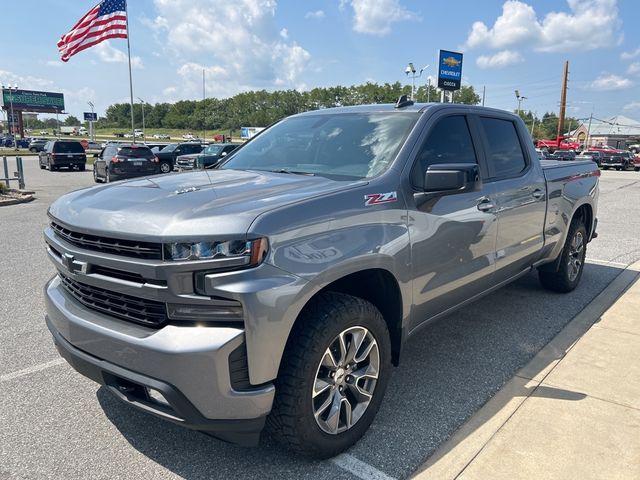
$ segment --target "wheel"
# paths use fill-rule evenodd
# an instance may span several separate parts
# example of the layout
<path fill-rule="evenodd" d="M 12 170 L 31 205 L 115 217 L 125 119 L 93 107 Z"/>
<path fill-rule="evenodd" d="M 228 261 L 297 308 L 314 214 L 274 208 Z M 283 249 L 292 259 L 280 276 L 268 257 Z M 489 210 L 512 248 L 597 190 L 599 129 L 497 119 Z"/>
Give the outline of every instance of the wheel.
<path fill-rule="evenodd" d="M 621 169 L 621 167 L 620 166 L 616 166 L 615 169 L 616 171 L 620 171 Z"/>
<path fill-rule="evenodd" d="M 583 270 L 586 253 L 587 236 L 586 229 L 582 221 L 578 219 L 574 219 L 571 223 L 565 244 L 561 254 L 559 267 L 557 271 L 548 271 L 543 269 L 539 269 L 539 278 L 542 285 L 546 288 L 553 291 L 564 293 L 568 293 L 576 288 L 581 278 Z"/>
<path fill-rule="evenodd" d="M 40 169 L 46 169 L 46 165 L 43 164 L 39 162 L 39 165 Z"/>
<path fill-rule="evenodd" d="M 603 166 L 602 168 L 605 170 L 609 170 L 610 167 L 608 166 Z"/>
<path fill-rule="evenodd" d="M 86 170 L 86 168 L 85 164 L 81 164 L 79 165 L 78 166 L 80 172 L 81 170 L 81 172 Z"/>
<path fill-rule="evenodd" d="M 111 178 L 108 167 L 107 169 L 106 167 L 105 172 L 105 183 L 109 183 L 111 182 Z"/>
<path fill-rule="evenodd" d="M 327 292 L 319 295 L 305 307 L 289 338 L 278 377 L 275 382 L 276 394 L 272 411 L 267 421 L 268 428 L 274 437 L 297 452 L 316 458 L 328 458 L 346 450 L 361 438 L 372 422 L 382 401 L 391 371 L 391 348 L 387 326 L 380 312 L 370 303 L 362 299 L 341 293 Z"/>
<path fill-rule="evenodd" d="M 161 173 L 167 173 L 171 172 L 172 168 L 170 163 L 168 162 L 162 162 L 160 165 L 160 169 Z"/>
<path fill-rule="evenodd" d="M 33 153 L 36 153 L 37 151 L 37 149 L 35 148 L 30 148 L 29 151 Z"/>
<path fill-rule="evenodd" d="M 639 170 L 640 172 L 640 167 L 634 167 L 634 171 L 638 172 Z"/>

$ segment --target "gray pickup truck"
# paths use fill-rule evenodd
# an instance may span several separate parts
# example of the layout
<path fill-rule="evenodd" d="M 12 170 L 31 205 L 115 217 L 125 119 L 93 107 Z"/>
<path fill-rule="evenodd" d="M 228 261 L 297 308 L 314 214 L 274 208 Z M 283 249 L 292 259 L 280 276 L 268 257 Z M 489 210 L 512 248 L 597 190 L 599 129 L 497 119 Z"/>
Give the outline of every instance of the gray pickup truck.
<path fill-rule="evenodd" d="M 256 444 L 265 425 L 292 449 L 316 457 L 329 457 L 347 449 L 364 434 L 379 409 L 393 366 L 399 363 L 404 343 L 422 327 L 537 268 L 542 285 L 556 292 L 571 292 L 581 280 L 587 243 L 596 236 L 599 170 L 592 161 L 539 161 L 524 123 L 515 115 L 494 109 L 450 104 L 416 104 L 403 100 L 397 104 L 337 108 L 298 114 L 276 123 L 233 152 L 219 168 L 118 182 L 68 193 L 51 204 L 45 238 L 49 256 L 58 271 L 45 287 L 48 325 L 60 354 L 79 372 L 100 383 L 125 402 L 159 417 L 242 445 Z"/>

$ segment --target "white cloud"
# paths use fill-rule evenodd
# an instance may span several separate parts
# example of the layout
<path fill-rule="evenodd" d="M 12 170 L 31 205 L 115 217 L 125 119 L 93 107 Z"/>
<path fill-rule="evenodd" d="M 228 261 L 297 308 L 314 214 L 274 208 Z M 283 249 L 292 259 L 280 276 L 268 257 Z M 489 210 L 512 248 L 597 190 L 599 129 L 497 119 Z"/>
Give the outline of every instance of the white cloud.
<path fill-rule="evenodd" d="M 604 73 L 599 76 L 592 82 L 589 85 L 590 89 L 602 91 L 619 90 L 629 88 L 634 85 L 630 79 L 613 74 L 608 74 Z"/>
<path fill-rule="evenodd" d="M 499 68 L 523 62 L 524 60 L 522 56 L 516 51 L 504 50 L 490 56 L 486 55 L 480 56 L 477 58 L 476 63 L 479 67 L 484 69 L 489 68 Z"/>
<path fill-rule="evenodd" d="M 279 87 L 286 88 L 297 88 L 300 84 L 300 76 L 311 57 L 310 53 L 290 38 L 287 29 L 277 28 L 274 17 L 276 8 L 276 0 L 238 0 L 232 3 L 225 0 L 153 0 L 159 14 L 152 22 L 161 33 L 164 42 L 174 54 L 182 60 L 183 64 L 177 72 L 184 79 L 190 78 L 195 70 L 200 70 L 200 82 L 202 67 L 207 70 L 207 90 L 210 94 L 220 96 L 232 95 L 244 90 Z M 192 92 L 181 86 L 180 93 L 187 96 L 198 90 L 194 84 Z M 187 87 L 191 89 L 191 83 L 187 81 Z M 209 58 L 205 63 L 200 58 Z"/>
<path fill-rule="evenodd" d="M 625 52 L 621 53 L 620 58 L 623 60 L 630 60 L 640 56 L 640 47 L 638 47 L 638 48 L 634 50 L 629 52 Z"/>
<path fill-rule="evenodd" d="M 640 110 L 640 102 L 636 101 L 632 102 L 631 102 L 623 107 L 623 110 L 627 111 L 632 110 Z"/>
<path fill-rule="evenodd" d="M 352 0 L 350 2 L 354 12 L 354 23 L 353 28 L 356 32 L 383 36 L 391 32 L 391 27 L 393 23 L 411 20 L 419 20 L 420 17 L 415 13 L 408 10 L 401 5 L 398 0 Z M 342 10 L 347 3 L 341 1 L 340 7 Z"/>
<path fill-rule="evenodd" d="M 533 6 L 518 0 L 507 0 L 503 5 L 502 13 L 491 27 L 480 21 L 474 23 L 465 44 L 469 48 L 484 46 L 497 49 L 526 44 L 539 51 L 555 52 L 582 51 L 608 47 L 618 44 L 621 40 L 620 25 L 616 0 L 567 0 L 570 12 L 550 12 L 539 21 Z"/>
<path fill-rule="evenodd" d="M 105 41 L 95 46 L 94 51 L 103 62 L 112 63 L 123 63 L 127 62 L 127 54 L 111 45 L 109 41 Z M 143 68 L 141 58 L 137 56 L 132 56 L 131 63 L 133 68 Z"/>
<path fill-rule="evenodd" d="M 627 69 L 627 74 L 630 75 L 634 75 L 640 73 L 640 62 L 632 62 Z"/>
<path fill-rule="evenodd" d="M 47 60 L 44 64 L 50 67 L 58 68 L 64 65 L 64 63 L 60 60 Z"/>
<path fill-rule="evenodd" d="M 310 11 L 305 14 L 304 18 L 307 19 L 321 19 L 325 17 L 325 12 L 322 10 L 318 10 L 316 11 Z"/>
<path fill-rule="evenodd" d="M 162 90 L 163 95 L 169 97 L 173 96 L 177 92 L 177 88 L 173 86 L 170 86 Z"/>

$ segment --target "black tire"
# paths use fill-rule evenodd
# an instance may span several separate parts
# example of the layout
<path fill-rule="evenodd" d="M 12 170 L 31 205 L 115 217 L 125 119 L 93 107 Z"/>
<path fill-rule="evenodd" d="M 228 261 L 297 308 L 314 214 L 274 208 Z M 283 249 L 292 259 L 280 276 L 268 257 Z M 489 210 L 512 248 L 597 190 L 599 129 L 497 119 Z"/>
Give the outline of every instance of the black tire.
<path fill-rule="evenodd" d="M 35 148 L 30 148 L 29 151 L 33 153 L 36 153 L 37 151 L 37 149 Z"/>
<path fill-rule="evenodd" d="M 93 171 L 93 178 L 95 183 L 101 183 L 104 181 L 98 177 L 97 169 L 96 168 L 94 164 Z"/>
<path fill-rule="evenodd" d="M 86 166 L 85 164 L 81 164 L 79 165 L 78 166 L 78 170 L 82 172 L 86 170 Z"/>
<path fill-rule="evenodd" d="M 166 173 L 170 173 L 172 171 L 172 167 L 170 162 L 169 162 L 164 161 L 160 163 L 160 172 L 166 174 Z"/>
<path fill-rule="evenodd" d="M 110 173 L 108 168 L 105 168 L 105 175 L 104 182 L 106 183 L 110 183 L 112 181 Z"/>
<path fill-rule="evenodd" d="M 634 167 L 634 171 L 636 172 L 640 171 L 640 167 Z"/>
<path fill-rule="evenodd" d="M 602 168 L 605 170 L 609 170 L 610 167 L 608 166 L 603 166 Z"/>
<path fill-rule="evenodd" d="M 39 165 L 40 169 L 44 170 L 45 168 L 46 170 L 46 165 L 43 165 L 43 164 L 39 162 Z"/>
<path fill-rule="evenodd" d="M 621 167 L 620 166 L 616 166 L 615 169 L 616 171 L 620 171 L 621 169 Z"/>
<path fill-rule="evenodd" d="M 382 316 L 375 306 L 362 299 L 341 293 L 327 292 L 319 295 L 304 308 L 290 336 L 283 357 L 278 377 L 275 382 L 276 394 L 272 411 L 267 420 L 267 428 L 273 437 L 295 451 L 314 458 L 328 458 L 343 452 L 359 440 L 370 426 L 381 404 L 391 372 L 391 349 L 388 328 Z M 364 327 L 377 343 L 379 364 L 377 380 L 372 388 L 372 394 L 368 403 L 353 424 L 345 430 L 338 433 L 328 433 L 321 428 L 314 415 L 313 389 L 321 368 L 320 363 L 326 356 L 327 351 L 341 333 Z M 353 400 L 353 377 L 346 375 L 342 368 L 337 368 L 331 390 L 327 391 L 328 397 L 337 395 L 346 398 L 349 394 Z M 336 382 L 339 377 L 348 382 L 351 377 L 351 386 L 338 387 Z M 356 364 L 348 372 L 362 369 L 361 364 Z M 343 419 L 341 402 L 338 419 Z M 344 338 L 351 338 L 350 346 L 354 340 L 354 336 L 348 337 L 348 332 Z M 318 394 L 317 400 L 325 401 Z"/>
<path fill-rule="evenodd" d="M 544 288 L 549 290 L 562 293 L 567 293 L 573 291 L 579 283 L 583 272 L 587 245 L 587 234 L 586 229 L 582 221 L 578 219 L 574 219 L 571 223 L 564 247 L 560 255 L 559 266 L 557 271 L 546 270 L 543 268 L 539 269 L 539 279 Z M 575 252 L 576 246 L 579 242 L 577 237 L 581 237 L 581 248 L 579 252 Z M 577 266 L 575 262 L 580 262 Z"/>

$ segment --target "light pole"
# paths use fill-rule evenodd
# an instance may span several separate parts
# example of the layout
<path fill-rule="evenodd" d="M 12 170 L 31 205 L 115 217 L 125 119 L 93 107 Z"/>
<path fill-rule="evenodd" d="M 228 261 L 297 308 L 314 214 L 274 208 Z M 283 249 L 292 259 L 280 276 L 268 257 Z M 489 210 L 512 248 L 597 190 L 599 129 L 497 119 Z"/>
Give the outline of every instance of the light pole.
<path fill-rule="evenodd" d="M 10 92 L 9 98 L 10 104 L 10 111 L 11 119 L 8 123 L 9 133 L 14 135 L 14 142 L 17 149 L 17 141 L 15 133 L 15 120 L 13 106 L 13 100 L 14 90 L 18 91 L 18 85 L 15 83 L 13 87 L 9 84 L 6 88 L 3 84 L 2 89 L 8 89 Z"/>
<path fill-rule="evenodd" d="M 412 62 L 410 62 L 405 69 L 405 73 L 407 76 L 412 75 L 412 83 L 411 98 L 412 102 L 414 100 L 415 92 L 415 79 L 420 77 L 425 69 L 429 67 L 429 65 L 427 65 L 421 68 L 418 74 L 416 76 L 416 70 Z"/>
<path fill-rule="evenodd" d="M 88 101 L 90 102 L 87 102 L 91 109 L 91 120 L 89 121 L 90 129 L 90 139 L 91 141 L 95 141 L 94 127 L 93 119 L 94 115 L 94 105 L 92 101 Z"/>
<path fill-rule="evenodd" d="M 515 93 L 518 104 L 517 114 L 520 115 L 521 109 L 521 102 L 526 99 L 528 98 L 520 95 L 518 90 L 515 90 Z"/>
<path fill-rule="evenodd" d="M 145 101 L 140 98 L 141 97 L 136 97 L 140 100 L 142 108 L 142 132 L 143 141 L 146 141 L 145 126 L 145 122 L 144 107 Z M 135 141 L 135 131 L 134 133 L 134 143 Z"/>

